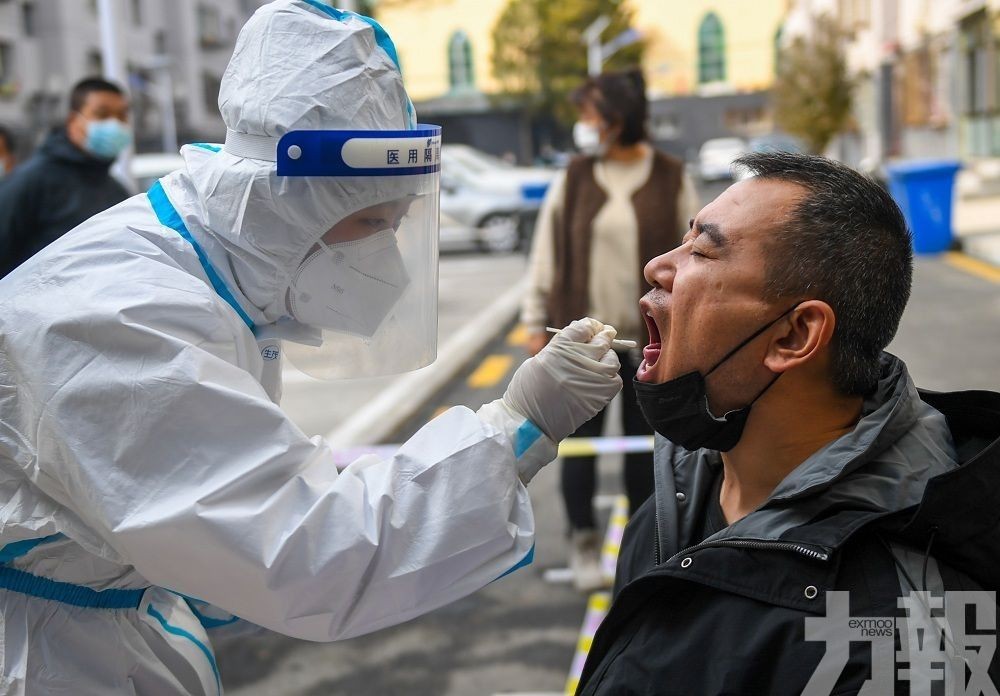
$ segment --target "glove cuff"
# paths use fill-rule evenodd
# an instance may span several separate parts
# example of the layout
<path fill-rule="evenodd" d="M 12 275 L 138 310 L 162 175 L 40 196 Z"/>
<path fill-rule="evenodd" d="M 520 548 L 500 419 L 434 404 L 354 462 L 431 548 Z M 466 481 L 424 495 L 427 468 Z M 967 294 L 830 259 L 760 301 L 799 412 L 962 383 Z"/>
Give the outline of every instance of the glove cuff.
<path fill-rule="evenodd" d="M 542 467 L 555 459 L 558 451 L 557 444 L 545 435 L 538 426 L 514 409 L 501 398 L 482 406 L 477 412 L 478 418 L 502 431 L 511 444 L 517 463 L 518 477 L 526 485 Z"/>

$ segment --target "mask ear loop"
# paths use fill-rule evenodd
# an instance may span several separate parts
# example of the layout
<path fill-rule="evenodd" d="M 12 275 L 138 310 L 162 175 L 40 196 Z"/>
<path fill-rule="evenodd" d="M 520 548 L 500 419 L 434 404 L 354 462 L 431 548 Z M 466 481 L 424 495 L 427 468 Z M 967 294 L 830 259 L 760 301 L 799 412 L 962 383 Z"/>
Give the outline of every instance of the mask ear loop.
<path fill-rule="evenodd" d="M 722 364 L 737 352 L 763 333 L 798 307 L 798 302 L 780 315 L 756 331 L 728 353 L 709 370 L 705 375 L 706 377 L 716 370 Z M 738 410 L 750 409 L 773 385 L 784 373 L 777 373 L 773 377 L 757 395 L 745 406 Z"/>
<path fill-rule="evenodd" d="M 768 323 L 760 328 L 740 343 L 715 364 L 704 376 L 707 377 L 731 357 L 740 350 L 798 307 L 800 303 L 798 302 Z"/>

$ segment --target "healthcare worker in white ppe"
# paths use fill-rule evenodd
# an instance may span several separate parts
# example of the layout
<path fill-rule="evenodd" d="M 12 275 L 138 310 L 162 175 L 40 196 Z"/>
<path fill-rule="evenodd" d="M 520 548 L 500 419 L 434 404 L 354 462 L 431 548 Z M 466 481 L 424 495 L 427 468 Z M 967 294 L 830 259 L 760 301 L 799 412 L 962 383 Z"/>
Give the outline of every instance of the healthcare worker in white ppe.
<path fill-rule="evenodd" d="M 185 146 L 185 167 L 70 232 L 0 281 L 0 694 L 218 694 L 222 688 L 208 633 L 237 617 L 293 637 L 322 641 L 346 638 L 396 624 L 460 598 L 530 561 L 535 523 L 525 483 L 556 454 L 556 444 L 602 408 L 619 389 L 612 328 L 590 319 L 574 322 L 516 372 L 504 397 L 475 412 L 455 407 L 421 429 L 391 459 L 362 458 L 338 473 L 326 442 L 305 437 L 277 406 L 281 361 L 286 354 L 303 369 L 317 375 L 347 377 L 413 369 L 434 360 L 436 331 L 437 217 L 440 130 L 416 124 L 389 38 L 376 23 L 311 0 L 277 0 L 259 10 L 241 32 L 218 101 L 228 130 L 225 144 Z"/>

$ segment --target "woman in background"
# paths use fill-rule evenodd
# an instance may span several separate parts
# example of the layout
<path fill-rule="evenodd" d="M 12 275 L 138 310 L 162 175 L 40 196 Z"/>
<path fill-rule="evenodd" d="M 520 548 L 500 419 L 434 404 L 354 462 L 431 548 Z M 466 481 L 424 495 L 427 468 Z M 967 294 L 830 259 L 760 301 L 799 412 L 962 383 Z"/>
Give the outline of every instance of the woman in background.
<path fill-rule="evenodd" d="M 551 184 L 537 222 L 530 260 L 530 285 L 522 306 L 521 320 L 529 332 L 529 352 L 536 355 L 548 341 L 545 326 L 565 326 L 569 317 L 592 316 L 618 327 L 620 338 L 637 338 L 642 345 L 647 332 L 636 301 L 650 288 L 642 275 L 646 262 L 679 244 L 698 208 L 697 193 L 680 160 L 653 148 L 647 132 L 648 108 L 643 77 L 638 69 L 591 77 L 571 95 L 580 115 L 573 131 L 575 145 L 581 152 Z M 596 486 L 596 464 L 594 456 L 563 460 L 561 488 L 567 512 L 571 539 L 570 564 L 578 590 L 591 591 L 606 584 L 600 565 L 601 538 L 597 530 L 592 501 Z M 623 429 L 626 435 L 652 434 L 638 407 L 631 383 L 641 358 L 639 350 L 619 352 L 623 384 Z M 653 491 L 652 453 L 632 453 L 625 456 L 624 486 L 633 510 Z M 605 417 L 603 411 L 575 432 L 578 437 L 600 436 Z"/>

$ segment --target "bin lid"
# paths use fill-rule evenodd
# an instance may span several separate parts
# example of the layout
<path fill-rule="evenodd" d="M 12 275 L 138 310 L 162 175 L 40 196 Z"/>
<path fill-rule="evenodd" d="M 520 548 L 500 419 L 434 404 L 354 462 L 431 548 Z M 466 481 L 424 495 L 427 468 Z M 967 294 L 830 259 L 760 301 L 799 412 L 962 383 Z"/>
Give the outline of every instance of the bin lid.
<path fill-rule="evenodd" d="M 940 174 L 947 174 L 954 173 L 961 169 L 962 165 L 961 161 L 944 159 L 936 160 L 926 159 L 922 160 L 907 160 L 895 162 L 886 166 L 887 173 L 891 176 L 905 177 L 917 175 Z"/>

